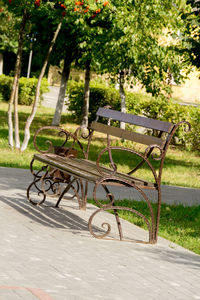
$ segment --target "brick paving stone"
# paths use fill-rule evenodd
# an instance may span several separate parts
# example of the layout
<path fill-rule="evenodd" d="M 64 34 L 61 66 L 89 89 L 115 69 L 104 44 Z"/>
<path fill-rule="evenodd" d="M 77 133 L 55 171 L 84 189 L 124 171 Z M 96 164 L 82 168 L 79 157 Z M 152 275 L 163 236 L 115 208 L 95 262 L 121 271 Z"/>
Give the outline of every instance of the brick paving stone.
<path fill-rule="evenodd" d="M 179 299 L 177 300 L 200 299 L 200 257 L 192 252 L 161 238 L 156 245 L 149 245 L 108 240 L 99 240 L 92 237 L 87 228 L 87 221 L 94 207 L 89 204 L 86 211 L 78 211 L 76 201 L 63 201 L 59 209 L 48 207 L 34 207 L 26 200 L 26 187 L 31 178 L 26 170 L 16 170 L 15 177 L 11 177 L 8 183 L 9 170 L 5 168 L 5 178 L 2 174 L 2 168 L 0 168 L 0 218 L 1 222 L 0 231 L 0 286 L 14 286 L 39 289 L 48 295 L 54 300 L 86 300 L 91 299 L 116 300 L 133 299 L 164 300 Z M 13 291 L 0 289 L 0 300 L 33 300 L 35 296 L 26 290 Z M 127 234 L 136 238 L 148 236 L 145 231 L 123 220 Z M 104 221 L 114 225 L 112 217 L 109 213 L 102 213 L 99 217 L 100 224 Z M 117 231 L 115 227 L 112 236 L 116 236 Z"/>

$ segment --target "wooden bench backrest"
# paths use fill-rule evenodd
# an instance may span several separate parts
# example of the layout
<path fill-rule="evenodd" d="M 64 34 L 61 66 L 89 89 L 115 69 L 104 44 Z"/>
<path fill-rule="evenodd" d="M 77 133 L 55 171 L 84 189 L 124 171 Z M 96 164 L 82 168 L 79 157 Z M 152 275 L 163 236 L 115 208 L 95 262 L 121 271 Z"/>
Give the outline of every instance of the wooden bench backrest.
<path fill-rule="evenodd" d="M 157 137 L 148 135 L 141 133 L 121 129 L 117 127 L 111 126 L 98 122 L 98 118 L 101 117 L 112 120 L 116 121 L 123 122 L 133 125 L 139 126 L 157 131 L 161 133 L 165 132 L 168 136 L 174 126 L 174 124 L 167 122 L 162 121 L 148 118 L 142 116 L 138 116 L 124 113 L 110 109 L 103 108 L 99 108 L 97 112 L 97 121 L 92 122 L 91 127 L 93 130 L 124 139 L 147 145 L 152 145 L 156 144 L 162 148 L 166 145 L 166 138 L 164 139 Z"/>

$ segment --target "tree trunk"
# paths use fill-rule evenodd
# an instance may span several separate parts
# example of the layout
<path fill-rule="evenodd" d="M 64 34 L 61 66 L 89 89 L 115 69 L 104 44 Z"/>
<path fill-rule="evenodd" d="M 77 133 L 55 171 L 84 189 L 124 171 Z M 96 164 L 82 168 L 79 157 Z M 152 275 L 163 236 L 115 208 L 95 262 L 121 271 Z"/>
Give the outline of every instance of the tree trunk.
<path fill-rule="evenodd" d="M 19 129 L 19 125 L 18 108 L 18 98 L 19 84 L 19 80 L 16 87 L 14 103 L 14 119 L 15 123 L 14 121 L 15 127 L 15 147 L 16 149 L 20 149 L 20 144 Z"/>
<path fill-rule="evenodd" d="M 13 104 L 15 100 L 15 108 L 16 108 L 18 101 L 18 92 L 16 92 L 18 85 L 20 75 L 21 71 L 21 64 L 22 58 L 23 44 L 25 32 L 25 28 L 26 22 L 28 18 L 28 15 L 26 10 L 24 10 L 23 18 L 22 21 L 19 33 L 18 48 L 15 66 L 15 69 L 13 82 L 12 89 L 9 101 L 8 112 L 8 130 L 9 128 L 8 139 L 9 145 L 12 149 L 14 145 L 13 136 L 13 127 L 12 116 Z M 17 127 L 15 123 L 15 128 Z M 19 140 L 19 135 L 18 138 Z"/>
<path fill-rule="evenodd" d="M 70 73 L 71 61 L 71 56 L 70 59 L 68 54 L 67 54 L 64 61 L 64 66 L 62 72 L 60 88 L 58 98 L 54 116 L 52 123 L 53 126 L 59 126 L 60 124 L 61 116 L 64 104 L 65 95 L 66 91 L 67 84 L 69 77 Z"/>
<path fill-rule="evenodd" d="M 21 151 L 24 151 L 27 147 L 30 137 L 30 127 L 33 120 L 35 116 L 37 109 L 39 101 L 40 91 L 41 82 L 45 72 L 49 59 L 51 53 L 57 37 L 62 25 L 62 23 L 63 17 L 62 19 L 58 25 L 56 30 L 54 33 L 54 35 L 47 53 L 44 63 L 39 76 L 36 89 L 35 99 L 33 104 L 31 113 L 28 118 L 26 122 L 24 134 L 24 139 L 21 147 Z"/>
<path fill-rule="evenodd" d="M 89 87 L 90 83 L 90 66 L 91 60 L 87 60 L 86 62 L 85 79 L 84 93 L 83 106 L 82 113 L 83 111 L 83 120 L 82 118 L 81 126 L 86 128 L 88 127 L 88 123 L 89 107 L 89 99 L 90 91 Z"/>
<path fill-rule="evenodd" d="M 124 71 L 120 71 L 119 76 L 119 88 L 121 103 L 121 112 L 122 112 L 126 113 L 126 98 L 124 88 L 124 82 L 125 80 Z M 120 122 L 120 127 L 121 129 L 125 129 L 125 124 L 124 122 Z"/>
<path fill-rule="evenodd" d="M 3 53 L 0 53 L 0 75 L 4 74 L 3 73 Z"/>

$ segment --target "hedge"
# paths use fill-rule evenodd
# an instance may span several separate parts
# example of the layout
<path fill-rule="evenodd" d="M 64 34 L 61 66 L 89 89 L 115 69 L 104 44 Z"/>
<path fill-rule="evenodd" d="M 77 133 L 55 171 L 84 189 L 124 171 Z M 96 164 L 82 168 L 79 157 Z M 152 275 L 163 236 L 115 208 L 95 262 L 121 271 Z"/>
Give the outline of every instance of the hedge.
<path fill-rule="evenodd" d="M 98 107 L 102 106 L 109 105 L 113 107 L 113 109 L 119 110 L 120 108 L 120 99 L 118 91 L 113 87 L 109 87 L 100 83 L 94 81 L 90 83 L 89 117 L 89 122 L 90 122 L 95 119 L 96 112 L 98 108 Z M 81 123 L 80 122 L 82 118 L 83 96 L 84 88 L 84 83 L 81 81 L 77 82 L 73 80 L 72 80 L 68 82 L 68 84 L 67 93 L 69 97 L 69 108 L 68 106 L 69 111 L 77 113 L 75 115 L 75 121 L 79 123 Z"/>
<path fill-rule="evenodd" d="M 184 106 L 167 100 L 166 98 L 162 97 L 155 98 L 141 93 L 136 93 L 126 92 L 126 102 L 127 112 L 139 115 L 143 115 L 147 117 L 175 123 L 185 120 L 191 123 L 191 131 L 185 135 L 185 126 L 178 127 L 173 140 L 173 144 L 182 146 L 184 149 L 191 150 L 200 151 L 200 107 Z M 95 119 L 96 110 L 101 106 L 110 105 L 113 109 L 120 110 L 120 99 L 119 92 L 113 87 L 109 87 L 101 83 L 93 81 L 90 86 L 90 97 L 89 118 L 89 122 Z M 80 123 L 82 116 L 83 96 L 84 86 L 83 82 L 69 81 L 68 86 L 67 93 L 69 97 L 69 111 L 73 112 L 75 117 L 76 122 Z"/>
<path fill-rule="evenodd" d="M 31 105 L 33 102 L 35 97 L 37 82 L 37 78 L 29 78 L 21 77 L 19 81 L 19 94 L 18 103 L 22 105 Z M 0 100 L 9 101 L 11 91 L 13 82 L 13 77 L 11 77 L 4 75 L 0 75 Z M 48 83 L 47 79 L 43 78 L 42 81 L 40 89 L 40 101 L 44 100 L 43 99 L 43 95 L 44 93 L 49 91 L 48 87 Z"/>

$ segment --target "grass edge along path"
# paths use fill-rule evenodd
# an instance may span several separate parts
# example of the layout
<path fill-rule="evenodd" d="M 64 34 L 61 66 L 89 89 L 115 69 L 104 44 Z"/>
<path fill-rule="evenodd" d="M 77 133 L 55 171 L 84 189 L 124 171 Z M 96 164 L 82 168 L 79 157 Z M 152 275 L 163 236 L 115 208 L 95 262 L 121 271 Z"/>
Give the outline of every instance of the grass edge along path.
<path fill-rule="evenodd" d="M 200 256 L 200 206 L 193 206 L 173 205 L 161 204 L 161 213 L 159 227 L 159 237 L 162 237 L 191 251 L 192 251 Z M 149 218 L 149 210 L 145 202 L 141 201 L 127 200 L 116 200 L 115 203 L 116 206 L 124 206 L 132 208 L 140 212 Z M 134 214 L 128 211 L 123 211 L 118 210 L 118 213 L 121 218 L 135 225 L 147 230 L 146 224 L 143 221 L 143 220 Z M 89 199 L 88 202 L 94 205 L 97 205 L 94 200 Z M 152 204 L 153 210 L 156 211 L 156 204 Z"/>

